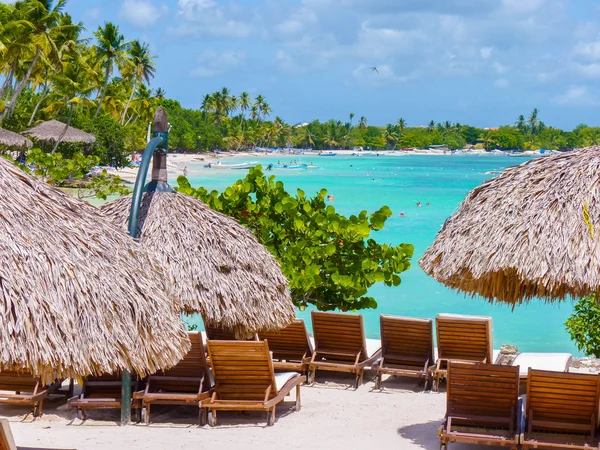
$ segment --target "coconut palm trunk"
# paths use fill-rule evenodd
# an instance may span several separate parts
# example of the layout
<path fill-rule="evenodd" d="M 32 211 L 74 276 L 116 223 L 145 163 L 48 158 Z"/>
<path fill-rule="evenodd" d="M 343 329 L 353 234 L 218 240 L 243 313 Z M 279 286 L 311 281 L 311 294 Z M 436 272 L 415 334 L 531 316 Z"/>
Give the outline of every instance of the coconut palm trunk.
<path fill-rule="evenodd" d="M 70 125 L 75 108 L 75 106 L 71 105 L 69 115 L 65 127 L 59 136 L 50 154 L 54 154 L 57 149 L 59 145 L 62 141 Z"/>
<path fill-rule="evenodd" d="M 12 65 L 9 72 L 6 77 L 5 81 L 3 84 L 2 88 L 0 88 L 0 99 L 3 99 L 5 95 L 9 93 L 12 86 L 14 74 L 16 69 L 17 61 L 15 61 Z"/>
<path fill-rule="evenodd" d="M 37 46 L 35 55 L 28 69 L 22 82 L 21 82 L 13 93 L 10 103 L 9 107 L 4 110 L 0 115 L 0 125 L 1 125 L 5 117 L 13 113 L 16 106 L 16 102 L 20 94 L 24 88 L 28 83 L 32 72 L 34 67 L 38 60 L 41 53 L 41 50 L 39 46 Z"/>
<path fill-rule="evenodd" d="M 29 125 L 30 127 L 34 120 L 38 110 L 41 105 L 41 104 L 46 97 L 48 93 L 50 90 L 51 85 L 48 81 L 45 85 L 44 89 L 41 96 L 36 105 L 28 123 L 28 127 Z"/>
<path fill-rule="evenodd" d="M 123 112 L 121 121 L 121 125 L 124 125 L 127 112 L 129 108 L 135 93 L 137 89 L 137 83 L 133 81 L 132 90 L 130 96 L 127 102 Z"/>
<path fill-rule="evenodd" d="M 96 118 L 100 111 L 106 92 L 110 76 L 110 68 L 112 64 L 113 63 L 109 61 L 106 68 L 105 75 L 105 79 L 102 88 L 96 111 L 94 115 L 94 118 Z"/>

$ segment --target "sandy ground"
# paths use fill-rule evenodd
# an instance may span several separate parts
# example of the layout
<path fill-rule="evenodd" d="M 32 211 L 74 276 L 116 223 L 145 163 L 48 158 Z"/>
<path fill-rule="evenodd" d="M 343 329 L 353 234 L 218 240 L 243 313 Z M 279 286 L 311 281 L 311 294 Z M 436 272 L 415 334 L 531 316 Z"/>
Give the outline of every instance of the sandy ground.
<path fill-rule="evenodd" d="M 349 386 L 354 377 L 324 373 L 318 375 L 317 384 L 302 387 L 302 408 L 299 413 L 294 410 L 293 396 L 277 409 L 277 420 L 273 427 L 266 427 L 266 414 L 257 412 L 248 413 L 222 412 L 218 414 L 218 427 L 198 427 L 198 412 L 197 408 L 169 406 L 154 407 L 150 425 L 135 424 L 127 427 L 118 427 L 119 410 L 90 411 L 87 422 L 81 422 L 72 411 L 68 410 L 63 399 L 49 400 L 44 407 L 44 416 L 34 421 L 31 416 L 23 417 L 23 407 L 0 406 L 0 414 L 9 418 L 16 443 L 19 447 L 31 447 L 57 449 L 169 449 L 210 448 L 231 450 L 312 449 L 342 450 L 375 448 L 382 449 L 416 449 L 439 450 L 437 431 L 445 412 L 446 393 L 422 392 L 422 386 L 416 380 L 391 378 L 385 381 L 383 391 L 374 391 L 373 380 L 365 376 L 365 383 L 356 391 Z M 453 444 L 452 449 L 479 449 L 484 447 Z"/>

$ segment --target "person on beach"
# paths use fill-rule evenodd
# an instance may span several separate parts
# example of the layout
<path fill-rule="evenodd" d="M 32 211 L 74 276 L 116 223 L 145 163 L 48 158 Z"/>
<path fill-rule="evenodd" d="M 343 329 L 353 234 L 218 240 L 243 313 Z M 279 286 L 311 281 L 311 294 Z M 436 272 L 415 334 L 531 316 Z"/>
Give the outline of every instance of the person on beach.
<path fill-rule="evenodd" d="M 186 165 L 183 170 L 183 174 L 186 178 L 188 175 L 188 170 Z"/>

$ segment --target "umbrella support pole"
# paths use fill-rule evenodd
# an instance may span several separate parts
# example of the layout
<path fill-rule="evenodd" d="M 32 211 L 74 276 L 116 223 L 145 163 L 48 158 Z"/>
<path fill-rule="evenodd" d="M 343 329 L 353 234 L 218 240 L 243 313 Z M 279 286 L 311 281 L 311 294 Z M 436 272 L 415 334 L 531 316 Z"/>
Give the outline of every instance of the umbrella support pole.
<path fill-rule="evenodd" d="M 168 122 L 166 113 L 162 107 L 159 107 L 155 113 L 154 128 L 154 138 L 147 145 L 143 153 L 133 192 L 132 202 L 129 219 L 129 234 L 135 239 L 137 235 L 139 216 L 141 206 L 141 202 L 144 191 L 158 190 L 163 191 L 171 190 L 166 181 L 166 156 L 168 149 Z M 121 426 L 128 425 L 131 421 L 131 373 L 127 370 L 123 370 L 122 376 L 121 397 Z M 151 160 L 155 155 L 152 181 L 144 190 L 144 185 Z"/>

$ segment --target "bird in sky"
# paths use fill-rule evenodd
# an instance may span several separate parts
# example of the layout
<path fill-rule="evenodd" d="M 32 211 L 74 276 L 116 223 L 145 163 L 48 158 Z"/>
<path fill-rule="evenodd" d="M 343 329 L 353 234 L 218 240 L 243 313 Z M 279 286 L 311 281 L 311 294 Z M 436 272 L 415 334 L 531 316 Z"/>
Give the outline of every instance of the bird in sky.
<path fill-rule="evenodd" d="M 374 72 L 380 73 L 379 72 L 378 70 L 377 67 L 374 66 L 370 68 L 372 69 L 371 70 Z"/>

